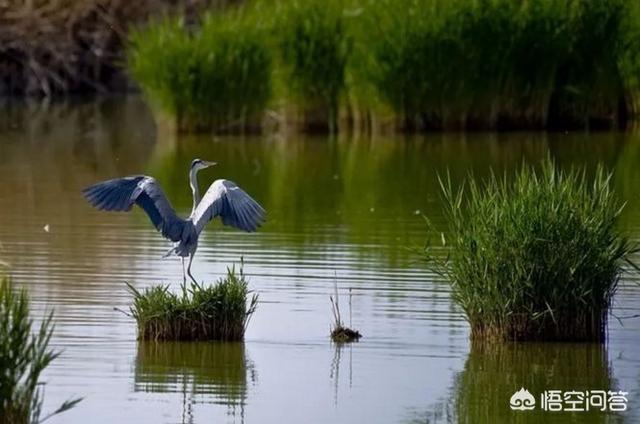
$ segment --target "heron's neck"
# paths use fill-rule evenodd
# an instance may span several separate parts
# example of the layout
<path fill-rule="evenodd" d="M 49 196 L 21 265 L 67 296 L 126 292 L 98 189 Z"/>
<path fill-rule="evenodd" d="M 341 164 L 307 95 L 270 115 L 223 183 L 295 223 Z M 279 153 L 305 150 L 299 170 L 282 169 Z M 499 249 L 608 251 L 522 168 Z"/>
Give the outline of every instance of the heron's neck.
<path fill-rule="evenodd" d="M 198 187 L 197 174 L 198 170 L 196 169 L 192 169 L 189 174 L 190 186 L 192 190 L 193 194 L 193 204 L 192 213 L 194 212 L 196 208 L 200 201 L 199 186 Z"/>

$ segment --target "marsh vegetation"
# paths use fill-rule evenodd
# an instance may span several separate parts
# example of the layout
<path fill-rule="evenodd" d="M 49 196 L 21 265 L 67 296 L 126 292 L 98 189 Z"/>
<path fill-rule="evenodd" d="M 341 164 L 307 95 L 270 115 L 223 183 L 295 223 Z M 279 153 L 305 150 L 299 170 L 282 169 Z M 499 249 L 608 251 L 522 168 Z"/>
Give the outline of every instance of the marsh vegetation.
<path fill-rule="evenodd" d="M 271 58 L 263 42 L 264 32 L 245 17 L 242 10 L 220 14 L 207 14 L 197 34 L 192 34 L 185 29 L 181 20 L 169 19 L 142 31 L 135 31 L 131 37 L 132 47 L 129 58 L 132 75 L 139 81 L 150 97 L 158 101 L 161 107 L 175 117 L 179 131 L 201 131 L 230 132 L 247 131 L 259 124 L 271 94 Z"/>
<path fill-rule="evenodd" d="M 234 267 L 227 269 L 227 275 L 219 279 L 215 284 L 209 286 L 193 283 L 183 285 L 181 294 L 176 294 L 171 291 L 169 285 L 159 285 L 139 290 L 128 284 L 134 301 L 130 311 L 137 323 L 139 340 L 213 340 L 234 341 L 243 340 L 248 323 L 257 306 L 258 298 L 257 294 L 251 294 L 248 288 L 248 283 L 241 269 L 237 272 Z"/>
<path fill-rule="evenodd" d="M 368 37 L 363 44 L 372 56 L 368 63 L 371 81 L 384 103 L 391 107 L 401 126 L 410 129 L 449 129 L 574 128 L 615 127 L 623 124 L 636 111 L 634 105 L 637 94 L 638 6 L 627 0 L 603 1 L 536 0 L 524 2 L 506 0 L 476 1 L 472 0 L 442 1 L 384 0 L 377 3 L 365 20 Z"/>
<path fill-rule="evenodd" d="M 453 300 L 462 308 L 471 327 L 471 338 L 477 340 L 521 340 L 604 341 L 609 309 L 621 275 L 627 268 L 638 269 L 629 259 L 639 249 L 621 233 L 617 225 L 623 206 L 610 188 L 611 175 L 599 168 L 592 178 L 583 170 L 560 171 L 551 160 L 546 160 L 537 168 L 525 164 L 512 181 L 494 174 L 481 184 L 470 178 L 457 190 L 448 178 L 441 181 L 446 220 L 449 228 L 441 237 L 442 246 L 436 249 L 436 243 L 428 244 L 424 253 L 428 266 L 451 283 Z"/>
<path fill-rule="evenodd" d="M 282 94 L 286 102 L 301 110 L 298 116 L 294 117 L 294 121 L 302 125 L 304 130 L 336 132 L 337 128 L 340 103 L 346 91 L 347 68 L 352 46 L 352 38 L 349 32 L 348 21 L 344 14 L 345 8 L 343 2 L 336 0 L 295 0 L 275 2 L 276 12 L 275 34 L 281 75 L 283 81 Z"/>
<path fill-rule="evenodd" d="M 66 411 L 74 407 L 82 399 L 75 399 L 66 401 L 50 414 L 43 416 L 42 408 L 44 395 L 44 388 L 41 376 L 43 372 L 61 353 L 50 349 L 49 345 L 54 328 L 52 313 L 47 314 L 37 330 L 33 332 L 33 320 L 30 313 L 28 296 L 26 290 L 16 290 L 8 279 L 1 279 L 0 284 L 0 424 L 37 424 L 49 417 Z"/>
<path fill-rule="evenodd" d="M 351 0 L 347 1 L 255 0 L 240 2 L 201 0 L 186 1 L 146 0 L 133 4 L 121 0 L 63 1 L 52 7 L 49 1 L 42 0 L 31 2 L 11 2 L 0 6 L 0 23 L 5 30 L 0 36 L 0 95 L 55 96 L 132 90 L 129 73 L 155 103 L 174 117 L 178 130 L 185 132 L 242 132 L 291 127 L 313 132 L 401 130 L 410 131 L 465 129 L 583 129 L 624 127 L 637 117 L 640 80 L 640 5 L 631 0 L 534 0 L 520 3 L 509 0 Z"/>
<path fill-rule="evenodd" d="M 340 2 L 258 0 L 208 16 L 205 23 L 196 35 L 179 24 L 159 23 L 135 34 L 132 44 L 130 65 L 137 80 L 159 103 L 167 105 L 166 99 L 185 95 L 181 107 L 169 102 L 169 108 L 180 122 L 186 119 L 206 124 L 178 125 L 184 131 L 220 131 L 219 112 L 198 101 L 197 96 L 221 103 L 225 122 L 251 122 L 252 126 L 262 126 L 268 106 L 285 122 L 292 121 L 307 131 L 335 131 L 338 127 L 371 130 L 390 128 L 411 131 L 458 129 L 505 129 L 612 128 L 625 126 L 637 113 L 640 41 L 639 6 L 630 0 L 594 1 L 535 0 L 521 3 L 508 0 L 455 0 L 397 0 Z M 211 74 L 218 67 L 226 68 L 234 78 Z M 222 27 L 228 38 L 208 37 Z M 228 89 L 245 86 L 232 96 Z M 158 59 L 160 66 L 150 66 Z"/>

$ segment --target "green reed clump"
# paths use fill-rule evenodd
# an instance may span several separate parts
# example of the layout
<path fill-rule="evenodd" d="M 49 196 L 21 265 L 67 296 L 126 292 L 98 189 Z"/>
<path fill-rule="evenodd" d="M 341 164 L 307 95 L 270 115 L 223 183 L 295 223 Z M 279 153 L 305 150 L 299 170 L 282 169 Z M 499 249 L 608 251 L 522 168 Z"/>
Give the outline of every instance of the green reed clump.
<path fill-rule="evenodd" d="M 431 246 L 426 247 L 425 256 L 430 267 L 451 282 L 453 299 L 462 308 L 471 327 L 471 338 L 476 339 L 603 341 L 607 322 L 607 312 L 624 266 L 638 249 L 623 236 L 616 227 L 622 208 L 610 188 L 610 176 L 600 168 L 592 179 L 583 171 L 573 170 L 565 172 L 557 169 L 548 159 L 539 171 L 527 165 L 517 172 L 513 181 L 493 176 L 482 185 L 471 179 L 459 190 L 453 189 L 449 180 L 441 182 L 450 237 L 442 239 L 449 256 L 445 259 L 440 258 Z"/>
<path fill-rule="evenodd" d="M 165 20 L 133 33 L 129 53 L 129 64 L 132 74 L 148 95 L 175 117 L 179 131 L 196 132 L 204 131 L 227 132 L 254 130 L 259 128 L 267 103 L 271 96 L 271 56 L 264 42 L 263 30 L 245 17 L 244 9 L 235 9 L 224 13 L 211 13 L 204 18 L 201 28 L 193 33 L 187 30 L 179 20 Z"/>
<path fill-rule="evenodd" d="M 353 70 L 359 78 L 368 80 L 383 101 L 391 106 L 404 129 L 495 128 L 538 128 L 572 126 L 588 127 L 595 123 L 614 125 L 628 114 L 629 89 L 624 76 L 634 74 L 623 69 L 625 53 L 629 57 L 629 49 L 620 46 L 639 48 L 637 44 L 628 41 L 638 33 L 625 29 L 633 22 L 630 13 L 633 6 L 630 0 L 596 1 L 534 0 L 519 3 L 509 0 L 382 0 L 368 2 L 358 33 L 362 38 L 360 49 L 369 58 Z"/>
<path fill-rule="evenodd" d="M 258 295 L 254 294 L 248 300 L 249 292 L 246 279 L 241 269 L 237 274 L 234 268 L 229 268 L 225 278 L 220 278 L 216 284 L 207 287 L 192 282 L 187 288 L 186 284 L 180 296 L 171 292 L 168 285 L 159 285 L 139 291 L 129 284 L 130 290 L 134 298 L 134 302 L 130 310 L 138 325 L 138 339 L 143 340 L 224 340 L 229 341 L 242 340 L 250 318 L 257 306 Z"/>
<path fill-rule="evenodd" d="M 32 333 L 33 320 L 30 316 L 28 295 L 25 290 L 15 292 L 9 280 L 3 279 L 0 283 L 0 424 L 30 424 L 39 423 L 51 416 L 73 408 L 81 399 L 70 400 L 63 403 L 56 411 L 41 419 L 44 388 L 40 379 L 42 371 L 61 354 L 48 348 L 53 331 L 52 312 L 45 317 L 36 333 Z"/>
<path fill-rule="evenodd" d="M 300 105 L 304 111 L 303 124 L 309 129 L 334 131 L 337 127 L 338 111 L 341 98 L 346 88 L 346 73 L 352 42 L 344 12 L 344 3 L 338 0 L 287 0 L 276 3 L 278 16 L 274 30 L 280 54 L 282 70 L 281 74 L 285 82 L 288 97 L 296 104 Z"/>

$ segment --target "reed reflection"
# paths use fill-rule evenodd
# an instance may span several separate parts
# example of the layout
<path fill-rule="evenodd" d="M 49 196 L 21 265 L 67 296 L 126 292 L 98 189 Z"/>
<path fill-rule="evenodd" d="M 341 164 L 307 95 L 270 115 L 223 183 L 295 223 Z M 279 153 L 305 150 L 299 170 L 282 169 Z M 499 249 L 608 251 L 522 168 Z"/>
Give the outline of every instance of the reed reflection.
<path fill-rule="evenodd" d="M 244 411 L 248 394 L 248 385 L 256 383 L 257 375 L 254 365 L 247 356 L 244 343 L 206 342 L 139 342 L 135 366 L 134 388 L 135 392 L 160 393 L 172 393 L 181 394 L 183 401 L 183 421 L 191 422 L 193 407 L 196 403 L 213 403 L 227 406 L 229 413 L 244 418 Z"/>
<path fill-rule="evenodd" d="M 499 173 L 513 170 L 525 162 L 538 163 L 549 154 L 560 166 L 585 165 L 591 170 L 600 162 L 611 170 L 618 165 L 622 153 L 638 137 L 632 134 L 608 133 L 591 135 L 532 133 L 504 134 L 447 134 L 422 137 L 388 137 L 327 139 L 298 136 L 291 139 L 267 136 L 260 138 L 227 137 L 213 140 L 207 136 L 177 136 L 162 131 L 146 172 L 157 177 L 162 182 L 169 197 L 179 205 L 190 205 L 189 192 L 184 190 L 184 166 L 194 157 L 206 157 L 218 162 L 216 169 L 202 174 L 203 184 L 223 175 L 240 184 L 256 196 L 270 213 L 264 232 L 292 235 L 285 243 L 309 244 L 344 242 L 363 247 L 361 253 L 397 266 L 406 261 L 399 248 L 423 242 L 424 234 L 416 234 L 416 228 L 423 228 L 422 213 L 437 223 L 441 220 L 438 175 L 450 173 L 455 184 L 471 172 L 478 178 L 485 178 L 492 170 Z M 366 251 L 365 245 L 379 245 L 381 240 L 385 240 L 384 253 L 381 249 Z"/>
<path fill-rule="evenodd" d="M 333 383 L 334 403 L 337 407 L 339 398 L 340 386 L 341 384 L 345 385 L 345 383 L 350 391 L 353 385 L 353 343 L 359 343 L 357 342 L 353 342 L 351 343 L 333 343 L 334 349 L 334 354 L 331 363 L 330 372 L 329 376 Z M 343 354 L 347 356 L 346 360 L 346 364 L 343 364 Z M 344 375 L 341 378 L 341 369 Z"/>
<path fill-rule="evenodd" d="M 563 411 L 554 412 L 542 410 L 541 393 L 550 390 L 559 390 L 564 393 L 571 391 L 583 392 L 596 390 L 613 391 L 629 391 L 633 389 L 620 387 L 612 374 L 606 346 L 598 344 L 526 343 L 472 345 L 463 370 L 455 377 L 449 396 L 436 403 L 425 413 L 410 412 L 407 422 L 418 423 L 494 423 L 498 422 L 521 423 L 622 423 L 630 420 L 628 413 L 601 411 L 597 408 L 586 411 L 573 412 Z M 510 400 L 513 394 L 523 387 L 535 397 L 535 409 L 520 411 L 510 409 Z"/>

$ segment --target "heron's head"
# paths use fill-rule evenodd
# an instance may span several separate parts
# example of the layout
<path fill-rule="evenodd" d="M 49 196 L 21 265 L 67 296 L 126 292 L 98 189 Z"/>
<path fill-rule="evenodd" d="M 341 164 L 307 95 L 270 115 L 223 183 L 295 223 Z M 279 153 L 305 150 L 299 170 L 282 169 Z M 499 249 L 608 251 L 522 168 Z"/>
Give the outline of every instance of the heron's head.
<path fill-rule="evenodd" d="M 214 162 L 207 161 L 200 159 L 194 159 L 192 162 L 191 166 L 191 170 L 194 171 L 198 171 L 202 169 L 208 168 L 208 167 L 216 165 L 218 163 Z"/>

